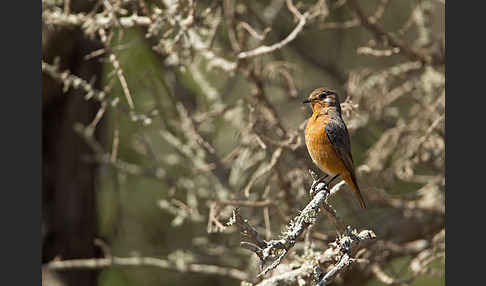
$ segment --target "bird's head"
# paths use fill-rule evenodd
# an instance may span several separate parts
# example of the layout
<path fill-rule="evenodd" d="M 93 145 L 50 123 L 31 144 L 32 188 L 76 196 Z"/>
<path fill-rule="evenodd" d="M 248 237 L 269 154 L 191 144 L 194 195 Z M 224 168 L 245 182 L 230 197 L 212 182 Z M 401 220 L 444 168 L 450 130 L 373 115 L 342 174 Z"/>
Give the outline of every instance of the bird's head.
<path fill-rule="evenodd" d="M 317 110 L 326 109 L 330 107 L 335 107 L 339 114 L 341 111 L 339 99 L 335 91 L 324 88 L 318 88 L 311 92 L 311 93 L 307 99 L 302 102 L 305 103 L 310 103 L 311 106 L 314 112 Z"/>

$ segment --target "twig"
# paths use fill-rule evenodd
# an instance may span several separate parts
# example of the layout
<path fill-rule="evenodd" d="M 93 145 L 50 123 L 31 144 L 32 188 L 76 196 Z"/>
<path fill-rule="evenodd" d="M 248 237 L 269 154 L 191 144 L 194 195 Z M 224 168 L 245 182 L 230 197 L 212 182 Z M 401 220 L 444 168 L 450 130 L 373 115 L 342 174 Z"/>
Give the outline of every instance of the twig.
<path fill-rule="evenodd" d="M 42 14 L 42 18 L 45 24 L 67 27 L 85 26 L 83 27 L 88 29 L 87 25 L 92 25 L 91 29 L 84 30 L 88 33 L 95 31 L 98 27 L 108 28 L 112 20 L 111 16 L 107 16 L 102 13 L 96 14 L 90 17 L 89 15 L 82 13 L 75 14 L 71 13 L 68 15 L 64 13 L 60 10 L 50 9 L 45 9 Z M 151 19 L 148 17 L 139 16 L 134 14 L 130 16 L 122 17 L 117 18 L 119 23 L 121 27 L 126 28 L 130 28 L 136 26 L 149 26 L 151 23 Z"/>
<path fill-rule="evenodd" d="M 270 53 L 276 50 L 280 49 L 295 39 L 302 30 L 305 25 L 310 14 L 308 11 L 302 14 L 292 5 L 288 5 L 290 11 L 299 18 L 299 22 L 294 29 L 286 38 L 279 42 L 270 46 L 264 45 L 249 51 L 244 52 L 240 52 L 237 57 L 241 60 L 242 59 L 253 57 L 264 54 Z M 286 2 L 289 3 L 289 1 Z"/>
<path fill-rule="evenodd" d="M 248 198 L 250 194 L 250 190 L 252 186 L 258 179 L 272 170 L 277 163 L 281 156 L 283 150 L 284 149 L 280 147 L 276 149 L 272 155 L 270 162 L 268 164 L 262 163 L 261 167 L 254 173 L 253 174 L 250 180 L 245 187 L 243 191 L 244 194 L 246 198 Z"/>
<path fill-rule="evenodd" d="M 263 209 L 263 213 L 264 217 L 266 235 L 265 236 L 267 240 L 269 240 L 271 236 L 270 224 L 270 220 L 269 209 L 268 207 L 264 207 Z"/>
<path fill-rule="evenodd" d="M 377 50 L 370 47 L 363 46 L 365 47 L 359 47 L 357 50 L 357 54 L 360 55 L 366 55 L 378 57 L 389 56 L 391 56 L 400 52 L 400 49 L 396 47 L 391 49 L 381 50 Z"/>
<path fill-rule="evenodd" d="M 267 27 L 263 32 L 264 33 L 260 34 L 246 22 L 242 21 L 240 21 L 237 26 L 236 28 L 239 29 L 243 29 L 247 31 L 251 36 L 261 41 L 262 40 L 264 40 L 266 36 L 271 29 Z"/>
<path fill-rule="evenodd" d="M 103 91 L 95 89 L 89 82 L 81 78 L 71 74 L 67 71 L 60 72 L 58 67 L 56 64 L 52 65 L 42 61 L 41 65 L 42 71 L 63 84 L 63 92 L 67 92 L 71 87 L 81 89 L 86 92 L 85 99 L 88 100 L 92 98 L 100 102 L 104 101 L 107 94 Z"/>
<path fill-rule="evenodd" d="M 356 18 L 353 18 L 353 19 L 342 22 L 330 22 L 322 23 L 320 26 L 321 29 L 346 29 L 356 27 L 358 27 L 361 23 L 360 19 Z M 377 22 L 383 16 L 387 6 L 389 4 L 389 0 L 381 0 L 376 9 L 375 8 L 375 13 L 371 16 L 367 17 L 373 22 Z M 337 5 L 333 8 L 336 8 L 343 5 L 343 4 L 348 1 L 344 0 L 341 4 L 335 4 Z"/>
<path fill-rule="evenodd" d="M 386 273 L 385 272 L 378 263 L 373 263 L 371 266 L 371 270 L 379 280 L 387 285 L 409 285 L 407 284 L 411 282 L 416 278 L 416 274 L 411 277 L 407 279 L 399 279 L 392 277 Z"/>
<path fill-rule="evenodd" d="M 105 30 L 103 28 L 99 28 L 99 33 L 101 40 L 104 44 L 107 50 L 110 51 L 109 58 L 109 59 L 113 66 L 117 75 L 128 103 L 129 107 L 134 110 L 134 105 L 129 88 L 128 87 L 127 81 L 124 75 L 119 62 L 116 57 L 114 53 L 109 49 L 109 45 L 106 34 Z"/>
<path fill-rule="evenodd" d="M 249 277 L 245 272 L 237 269 L 223 267 L 215 265 L 199 264 L 189 264 L 182 268 L 167 260 L 151 257 L 118 257 L 114 256 L 110 258 L 90 259 L 77 259 L 58 261 L 53 261 L 43 265 L 43 267 L 52 270 L 64 271 L 78 269 L 99 269 L 114 266 L 150 266 L 182 272 L 188 272 L 220 275 L 229 277 L 240 280 L 245 280 Z"/>
<path fill-rule="evenodd" d="M 70 13 L 70 0 L 65 0 L 64 3 L 64 13 L 67 15 L 71 14 Z"/>
<path fill-rule="evenodd" d="M 423 63 L 430 64 L 434 63 L 437 59 L 433 59 L 430 55 L 419 52 L 415 50 L 408 45 L 403 41 L 395 36 L 383 30 L 383 28 L 377 24 L 375 20 L 371 19 L 366 16 L 361 8 L 355 0 L 350 0 L 348 1 L 353 10 L 355 11 L 363 26 L 374 33 L 378 39 L 382 37 L 386 38 L 392 47 L 398 47 L 400 50 L 402 52 L 412 60 L 418 60 Z"/>

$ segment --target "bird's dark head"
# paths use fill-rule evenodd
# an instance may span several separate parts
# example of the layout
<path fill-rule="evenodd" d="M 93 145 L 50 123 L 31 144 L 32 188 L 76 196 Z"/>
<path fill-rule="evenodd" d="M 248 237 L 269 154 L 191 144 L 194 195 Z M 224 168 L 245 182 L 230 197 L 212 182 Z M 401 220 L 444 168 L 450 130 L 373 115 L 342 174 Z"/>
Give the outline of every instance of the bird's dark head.
<path fill-rule="evenodd" d="M 338 110 L 339 114 L 341 112 L 339 99 L 336 92 L 332 90 L 324 88 L 318 88 L 311 92 L 311 93 L 307 99 L 302 102 L 305 103 L 310 103 L 313 110 L 314 111 L 322 109 L 323 108 L 334 107 Z"/>

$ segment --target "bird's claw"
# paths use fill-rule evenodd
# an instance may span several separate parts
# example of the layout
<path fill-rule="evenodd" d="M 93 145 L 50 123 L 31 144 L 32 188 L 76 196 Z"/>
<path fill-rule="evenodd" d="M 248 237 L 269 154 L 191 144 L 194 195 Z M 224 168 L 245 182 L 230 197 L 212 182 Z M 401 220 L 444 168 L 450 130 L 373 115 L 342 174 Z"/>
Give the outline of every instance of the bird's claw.
<path fill-rule="evenodd" d="M 324 186 L 318 188 L 319 185 L 324 182 L 324 179 L 328 176 L 326 175 L 313 182 L 309 193 L 310 197 L 312 198 L 320 191 L 328 186 L 328 183 L 324 183 Z"/>
<path fill-rule="evenodd" d="M 312 184 L 312 185 L 309 192 L 309 195 L 312 199 L 315 196 L 316 192 L 315 188 L 316 188 L 317 183 L 316 182 L 318 181 L 314 181 Z"/>

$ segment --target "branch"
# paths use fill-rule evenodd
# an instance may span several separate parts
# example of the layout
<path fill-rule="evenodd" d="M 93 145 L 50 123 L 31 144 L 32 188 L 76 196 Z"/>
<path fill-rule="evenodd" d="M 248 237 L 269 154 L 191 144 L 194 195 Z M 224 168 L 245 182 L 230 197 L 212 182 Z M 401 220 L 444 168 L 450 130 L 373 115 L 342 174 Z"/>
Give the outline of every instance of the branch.
<path fill-rule="evenodd" d="M 361 241 L 368 240 L 377 238 L 373 231 L 367 230 L 362 230 L 359 234 L 349 226 L 348 226 L 344 234 L 340 237 L 336 239 L 336 242 L 331 243 L 332 246 L 337 247 L 339 251 L 343 255 L 339 258 L 339 262 L 329 271 L 323 275 L 321 269 L 316 267 L 315 272 L 322 275 L 315 276 L 324 276 L 318 280 L 317 285 L 322 286 L 327 285 L 339 273 L 344 271 L 348 266 L 357 261 L 357 259 L 351 257 L 351 250 L 353 246 Z"/>
<path fill-rule="evenodd" d="M 71 74 L 69 71 L 59 71 L 59 65 L 57 64 L 52 65 L 42 61 L 41 64 L 42 71 L 57 81 L 63 84 L 63 92 L 67 92 L 71 87 L 82 90 L 86 93 L 85 97 L 86 101 L 92 98 L 100 102 L 104 102 L 107 94 L 103 91 L 95 89 L 89 82 L 81 78 Z"/>
<path fill-rule="evenodd" d="M 222 267 L 214 265 L 198 264 L 188 264 L 181 267 L 167 260 L 151 257 L 116 257 L 114 256 L 109 258 L 91 259 L 77 259 L 58 261 L 53 261 L 46 264 L 42 267 L 51 270 L 56 270 L 61 271 L 81 269 L 99 269 L 114 266 L 150 266 L 182 272 L 188 272 L 210 274 L 215 274 L 229 277 L 240 280 L 245 280 L 248 278 L 246 273 L 240 270 L 231 268 Z"/>
<path fill-rule="evenodd" d="M 261 271 L 257 277 L 261 277 L 277 267 L 293 246 L 296 244 L 297 240 L 307 228 L 315 223 L 321 206 L 337 221 L 336 213 L 326 202 L 329 196 L 337 192 L 341 188 L 342 184 L 338 184 L 330 190 L 324 183 L 319 183 L 316 187 L 316 194 L 299 215 L 290 222 L 290 226 L 284 232 L 281 239 L 266 241 L 259 235 L 255 228 L 248 223 L 239 213 L 238 209 L 233 210 L 233 216 L 228 224 L 229 225 L 236 223 L 243 235 L 241 246 L 255 252 L 260 259 L 261 263 Z M 360 240 L 371 239 L 376 237 L 372 231 L 363 231 L 359 234 L 348 226 L 343 235 L 337 239 L 336 246 L 338 246 L 341 252 L 348 255 L 341 258 L 341 263 L 337 265 L 336 273 L 341 271 L 348 265 L 355 261 L 349 255 L 352 245 Z M 330 276 L 325 276 L 321 280 L 328 281 L 336 275 L 331 273 Z"/>
<path fill-rule="evenodd" d="M 423 63 L 430 64 L 442 63 L 440 59 L 431 57 L 430 55 L 419 52 L 410 47 L 403 41 L 394 35 L 383 30 L 383 28 L 377 24 L 375 20 L 371 19 L 366 16 L 361 8 L 355 0 L 349 0 L 349 3 L 353 10 L 355 11 L 363 26 L 375 34 L 376 37 L 379 38 L 383 37 L 387 39 L 391 46 L 399 48 L 409 59 L 414 60 L 418 60 Z"/>
<path fill-rule="evenodd" d="M 61 10 L 47 9 L 42 13 L 42 19 L 45 25 L 52 25 L 60 27 L 81 27 L 87 35 L 91 35 L 100 30 L 101 29 L 109 29 L 114 25 L 111 16 L 105 15 L 105 13 L 99 13 L 92 16 L 82 13 L 65 15 Z M 188 29 L 187 34 L 194 50 L 199 52 L 202 57 L 209 61 L 208 68 L 214 67 L 218 67 L 226 71 L 231 72 L 236 69 L 237 64 L 220 57 L 210 50 L 210 44 L 204 42 L 199 34 L 193 29 Z M 141 27 L 151 27 L 154 23 L 150 17 L 144 16 L 139 16 L 134 14 L 130 16 L 118 17 L 116 19 L 116 25 L 122 28 L 131 28 L 136 26 Z"/>
<path fill-rule="evenodd" d="M 290 11 L 299 19 L 299 22 L 292 32 L 283 40 L 277 43 L 270 46 L 264 45 L 249 51 L 241 52 L 237 55 L 238 59 L 243 59 L 260 55 L 273 52 L 274 51 L 280 49 L 284 46 L 293 41 L 302 30 L 305 25 L 310 14 L 308 11 L 302 14 L 291 4 L 291 1 L 287 1 L 288 6 Z"/>
<path fill-rule="evenodd" d="M 357 234 L 356 230 L 348 228 L 343 236 L 337 238 L 335 242 L 331 243 L 331 247 L 328 249 L 315 260 L 308 259 L 297 269 L 279 274 L 264 280 L 257 284 L 259 286 L 287 286 L 296 285 L 300 278 L 314 276 L 315 283 L 318 285 L 326 285 L 330 282 L 340 273 L 347 269 L 348 266 L 355 262 L 359 262 L 361 260 L 350 257 L 350 249 L 361 241 L 372 239 L 376 237 L 372 231 L 366 230 Z M 328 272 L 324 273 L 318 265 L 317 261 L 338 261 Z"/>
<path fill-rule="evenodd" d="M 100 37 L 104 45 L 106 50 L 109 51 L 109 59 L 112 64 L 115 71 L 120 82 L 122 89 L 127 101 L 130 108 L 134 110 L 134 105 L 130 90 L 129 90 L 127 81 L 124 75 L 123 71 L 117 58 L 114 53 L 113 53 L 109 47 L 109 41 L 103 28 L 100 28 L 98 32 L 99 32 Z"/>
<path fill-rule="evenodd" d="M 67 27 L 73 27 L 82 26 L 87 29 L 89 25 L 94 25 L 97 27 L 92 30 L 93 32 L 100 28 L 109 28 L 113 18 L 102 13 L 96 14 L 93 17 L 84 13 L 72 14 L 64 14 L 61 10 L 45 9 L 42 14 L 42 19 L 45 24 Z M 132 16 L 121 17 L 117 18 L 117 21 L 120 26 L 124 28 L 130 28 L 136 26 L 149 26 L 152 22 L 150 18 L 133 14 Z"/>

